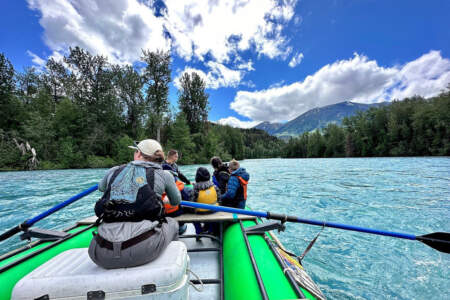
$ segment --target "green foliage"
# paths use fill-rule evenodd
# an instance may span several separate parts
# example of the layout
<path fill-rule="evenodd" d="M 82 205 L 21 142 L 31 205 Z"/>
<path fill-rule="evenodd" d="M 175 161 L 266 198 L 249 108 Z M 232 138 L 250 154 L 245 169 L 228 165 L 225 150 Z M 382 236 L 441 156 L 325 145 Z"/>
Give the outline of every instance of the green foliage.
<path fill-rule="evenodd" d="M 26 160 L 21 154 L 19 150 L 16 146 L 12 139 L 15 136 L 6 133 L 0 128 L 0 170 L 9 170 L 24 169 L 25 167 Z"/>
<path fill-rule="evenodd" d="M 167 149 L 174 149 L 178 150 L 180 158 L 180 164 L 189 164 L 194 162 L 194 158 L 193 156 L 195 148 L 195 145 L 190 135 L 190 131 L 184 114 L 181 111 L 177 116 L 175 121 L 172 127 L 168 138 L 168 142 Z"/>
<path fill-rule="evenodd" d="M 103 157 L 92 155 L 91 155 L 86 158 L 86 167 L 89 168 L 109 168 L 117 164 L 117 162 L 113 159 L 107 156 L 108 157 Z"/>
<path fill-rule="evenodd" d="M 113 158 L 117 163 L 122 164 L 129 162 L 133 157 L 133 150 L 127 147 L 133 145 L 133 139 L 132 139 L 127 135 L 123 135 L 120 139 L 116 140 L 114 144 L 115 145 L 114 150 L 114 154 Z"/>
<path fill-rule="evenodd" d="M 285 142 L 258 129 L 241 129 L 208 123 L 209 97 L 205 92 L 206 84 L 197 73 L 184 73 L 180 80 L 179 103 L 179 114 L 174 118 L 175 108 L 169 108 L 167 100 L 167 88 L 170 81 L 170 57 L 169 53 L 143 51 L 146 65 L 142 74 L 132 66 L 111 65 L 106 57 L 91 55 L 88 51 L 76 47 L 71 48 L 63 63 L 49 58 L 44 71 L 38 73 L 32 68 L 26 68 L 21 72 L 16 72 L 8 59 L 0 52 L 0 170 L 24 170 L 30 167 L 31 150 L 19 150 L 19 144 L 28 144 L 36 150 L 40 169 L 104 167 L 125 163 L 132 159 L 132 151 L 128 147 L 133 141 L 148 138 L 159 138 L 165 149 L 177 149 L 181 155 L 180 164 L 207 163 L 211 157 L 218 155 L 225 161 L 232 159 L 283 157 L 401 156 L 420 155 L 450 155 L 450 91 L 429 99 L 415 97 L 394 102 L 390 105 L 371 109 L 344 120 L 342 127 L 331 123 L 321 131 L 309 132 Z"/>
<path fill-rule="evenodd" d="M 76 168 L 85 167 L 86 164 L 83 155 L 70 137 L 67 137 L 60 140 L 59 148 L 57 154 L 57 159 L 63 168 Z"/>
<path fill-rule="evenodd" d="M 160 50 L 153 52 L 147 50 L 143 50 L 142 60 L 147 64 L 143 72 L 143 80 L 146 85 L 146 99 L 148 108 L 153 114 L 154 123 L 156 128 L 156 139 L 160 142 L 160 132 L 164 114 L 168 112 L 169 104 L 168 98 L 169 86 L 171 79 L 171 72 L 170 67 L 171 59 L 169 51 L 165 52 Z"/>
<path fill-rule="evenodd" d="M 450 92 L 444 92 L 437 96 L 429 99 L 418 97 L 409 98 L 402 101 L 393 101 L 392 105 L 375 108 L 344 119 L 342 127 L 331 124 L 324 128 L 322 134 L 317 131 L 310 134 L 304 134 L 300 137 L 289 141 L 282 152 L 284 157 L 327 157 L 360 156 L 364 157 L 379 156 L 412 156 L 435 155 L 450 155 Z"/>
<path fill-rule="evenodd" d="M 190 74 L 186 72 L 180 77 L 180 83 L 181 87 L 179 91 L 179 97 L 178 101 L 180 109 L 186 117 L 187 122 L 192 133 L 197 133 L 202 131 L 203 125 L 207 122 L 209 107 L 208 101 L 209 95 L 205 93 L 206 83 L 197 73 L 193 72 Z"/>

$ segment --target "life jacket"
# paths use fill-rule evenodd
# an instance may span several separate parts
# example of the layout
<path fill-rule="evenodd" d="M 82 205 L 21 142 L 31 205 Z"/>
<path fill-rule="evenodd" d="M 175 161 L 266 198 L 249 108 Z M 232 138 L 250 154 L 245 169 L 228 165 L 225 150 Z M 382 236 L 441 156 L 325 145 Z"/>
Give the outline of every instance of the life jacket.
<path fill-rule="evenodd" d="M 248 181 L 244 180 L 242 177 L 238 176 L 237 176 L 239 180 L 241 186 L 243 190 L 243 196 L 244 200 L 247 200 L 247 189 Z"/>
<path fill-rule="evenodd" d="M 113 174 L 110 179 L 106 190 L 102 197 L 96 202 L 95 209 L 96 216 L 103 218 L 104 222 L 137 222 L 145 219 L 153 221 L 157 220 L 161 221 L 164 216 L 164 212 L 162 200 L 154 191 L 154 169 L 135 166 L 130 164 L 120 166 Z M 144 176 L 140 176 L 140 173 L 144 173 Z M 137 170 L 141 168 L 145 170 Z"/>
<path fill-rule="evenodd" d="M 179 205 L 174 205 L 176 206 L 171 205 L 169 201 L 165 201 L 165 197 L 166 199 L 167 197 L 166 193 L 163 193 L 162 198 L 163 200 L 165 213 L 168 214 L 172 213 L 178 210 L 179 209 Z M 182 181 L 178 180 L 175 182 L 179 191 L 182 191 L 184 188 L 184 184 Z"/>
<path fill-rule="evenodd" d="M 211 205 L 218 205 L 218 198 L 216 190 L 213 184 L 210 187 L 204 190 L 199 190 L 197 199 L 196 200 L 197 203 L 201 203 Z M 202 213 L 206 212 L 210 212 L 210 210 L 206 209 L 196 208 L 196 212 Z"/>
<path fill-rule="evenodd" d="M 234 176 L 237 177 L 240 184 L 240 185 L 237 190 L 234 199 L 230 201 L 233 207 L 237 207 L 238 203 L 239 203 L 242 201 L 246 201 L 247 197 L 247 187 L 248 181 L 244 180 L 241 176 L 231 174 L 233 175 L 230 176 Z"/>

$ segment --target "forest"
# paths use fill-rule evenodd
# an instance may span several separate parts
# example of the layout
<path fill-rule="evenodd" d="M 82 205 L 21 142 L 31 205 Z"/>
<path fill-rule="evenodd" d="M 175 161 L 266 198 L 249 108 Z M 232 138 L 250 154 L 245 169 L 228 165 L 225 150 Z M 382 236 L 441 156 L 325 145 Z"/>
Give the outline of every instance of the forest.
<path fill-rule="evenodd" d="M 0 170 L 60 169 L 69 168 L 102 168 L 124 163 L 132 159 L 132 152 L 127 146 L 146 138 L 158 139 L 165 149 L 178 149 L 181 155 L 180 164 L 207 163 L 212 156 L 219 155 L 225 160 L 251 158 L 264 158 L 280 156 L 283 142 L 261 130 L 251 129 L 244 130 L 215 124 L 208 121 L 209 95 L 205 92 L 206 84 L 195 72 L 182 74 L 178 94 L 178 107 L 171 106 L 168 100 L 169 85 L 171 81 L 171 58 L 169 53 L 160 51 L 152 52 L 143 50 L 141 59 L 144 64 L 137 66 L 111 64 L 105 56 L 91 54 L 82 48 L 70 48 L 69 54 L 61 60 L 49 59 L 44 68 L 38 70 L 32 66 L 18 72 L 5 55 L 0 52 Z"/>
<path fill-rule="evenodd" d="M 321 131 L 307 132 L 297 138 L 291 139 L 283 148 L 283 157 L 292 158 L 331 157 L 375 157 L 398 156 L 450 156 L 450 151 L 450 86 L 438 96 L 426 99 L 417 96 L 400 101 L 394 100 L 390 105 L 373 108 L 344 119 L 341 126 L 331 123 Z"/>
<path fill-rule="evenodd" d="M 426 99 L 418 97 L 392 101 L 391 105 L 374 108 L 343 120 L 341 125 L 331 123 L 324 129 L 304 133 L 299 137 L 284 141 L 257 129 L 240 129 L 208 122 L 209 102 L 205 81 L 195 72 L 183 74 L 180 78 L 177 107 L 171 106 L 168 97 L 171 80 L 171 57 L 169 52 L 142 50 L 142 65 L 136 66 L 112 64 L 105 56 L 91 54 L 82 48 L 74 47 L 61 61 L 50 58 L 42 70 L 30 67 L 18 72 L 5 55 L 0 52 L 0 170 L 62 169 L 69 168 L 102 168 L 128 162 L 133 156 L 127 146 L 146 138 L 158 139 L 165 149 L 176 149 L 181 153 L 180 164 L 207 163 L 212 156 L 219 155 L 225 162 L 231 159 L 266 158 L 280 157 L 289 158 L 402 156 L 417 156 L 450 155 L 450 85 L 440 95 Z"/>

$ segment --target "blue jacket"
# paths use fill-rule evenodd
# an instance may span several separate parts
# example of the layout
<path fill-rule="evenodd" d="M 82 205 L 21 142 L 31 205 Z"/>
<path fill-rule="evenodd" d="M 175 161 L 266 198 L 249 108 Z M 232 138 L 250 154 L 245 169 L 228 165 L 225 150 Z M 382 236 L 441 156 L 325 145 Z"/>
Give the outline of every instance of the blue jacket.
<path fill-rule="evenodd" d="M 248 181 L 250 177 L 248 173 L 246 172 L 245 168 L 240 168 L 233 172 L 232 172 L 228 182 L 227 191 L 221 198 L 222 202 L 223 205 L 236 207 L 237 203 L 243 200 L 243 190 L 239 181 L 238 176 L 242 177 L 244 180 Z"/>

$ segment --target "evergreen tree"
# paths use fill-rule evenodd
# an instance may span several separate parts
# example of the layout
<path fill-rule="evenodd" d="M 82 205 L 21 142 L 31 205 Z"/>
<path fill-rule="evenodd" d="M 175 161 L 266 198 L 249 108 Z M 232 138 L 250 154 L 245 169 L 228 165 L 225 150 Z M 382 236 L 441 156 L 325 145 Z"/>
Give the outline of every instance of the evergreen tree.
<path fill-rule="evenodd" d="M 170 131 L 167 148 L 170 149 L 175 149 L 179 152 L 180 156 L 180 160 L 179 160 L 181 164 L 187 164 L 191 163 L 195 161 L 193 157 L 194 151 L 195 146 L 192 140 L 190 135 L 190 131 L 184 114 L 181 111 L 177 116 L 175 121 Z"/>
<path fill-rule="evenodd" d="M 159 142 L 161 140 L 160 133 L 163 120 L 163 115 L 168 112 L 169 105 L 168 98 L 169 84 L 171 80 L 171 75 L 170 65 L 171 61 L 170 52 L 164 52 L 159 50 L 155 52 L 152 52 L 148 50 L 143 50 L 142 60 L 147 64 L 144 70 L 143 75 L 144 81 L 147 87 L 146 92 L 147 94 L 146 99 L 149 109 L 154 115 L 153 121 L 154 120 L 156 128 L 156 138 Z"/>
<path fill-rule="evenodd" d="M 124 105 L 127 117 L 126 120 L 127 127 L 130 131 L 130 134 L 134 137 L 138 137 L 138 130 L 141 126 L 142 118 L 144 111 L 144 100 L 142 92 L 143 82 L 140 76 L 132 66 L 128 65 L 124 66 L 116 65 L 113 68 L 113 81 L 119 98 L 122 104 Z"/>
<path fill-rule="evenodd" d="M 197 73 L 193 72 L 190 74 L 186 72 L 181 76 L 180 81 L 179 100 L 178 100 L 180 109 L 185 115 L 192 134 L 200 132 L 207 120 L 209 110 L 208 99 L 209 95 L 205 93 L 206 83 Z"/>

